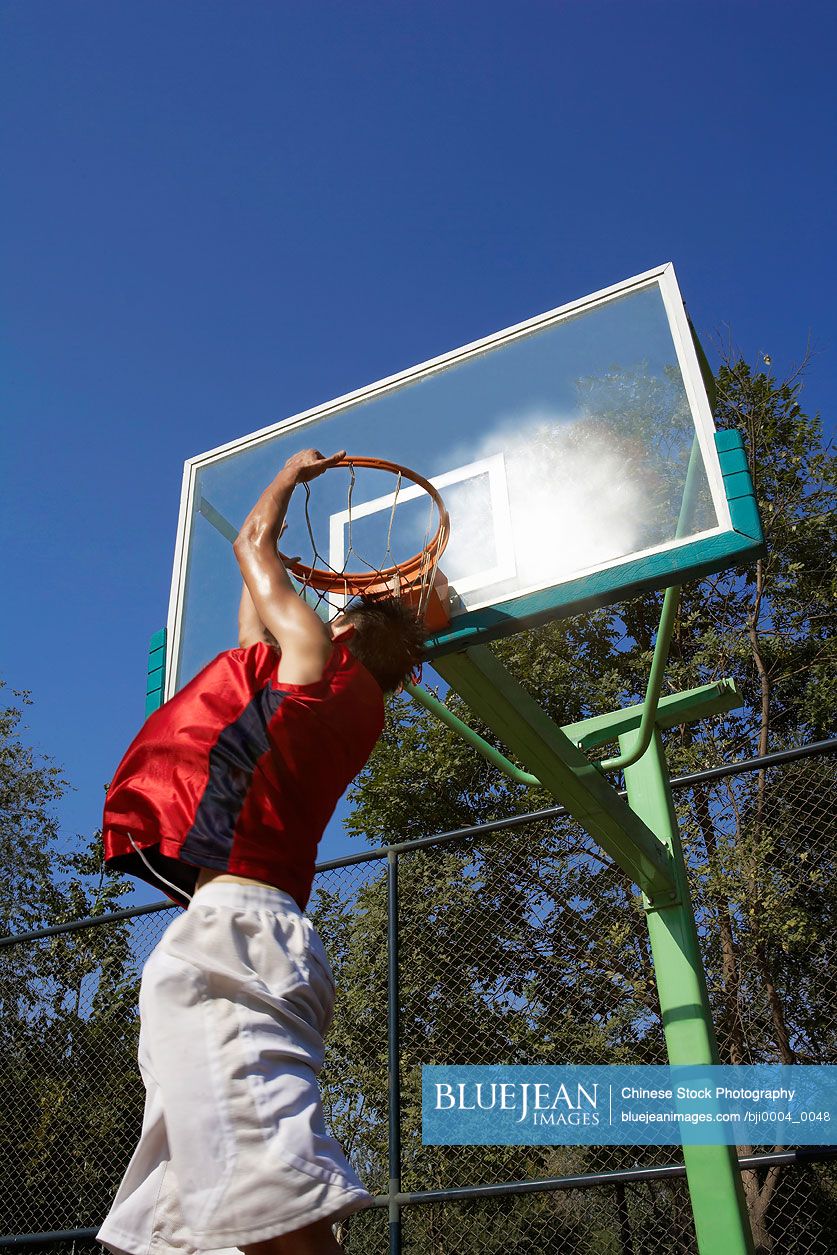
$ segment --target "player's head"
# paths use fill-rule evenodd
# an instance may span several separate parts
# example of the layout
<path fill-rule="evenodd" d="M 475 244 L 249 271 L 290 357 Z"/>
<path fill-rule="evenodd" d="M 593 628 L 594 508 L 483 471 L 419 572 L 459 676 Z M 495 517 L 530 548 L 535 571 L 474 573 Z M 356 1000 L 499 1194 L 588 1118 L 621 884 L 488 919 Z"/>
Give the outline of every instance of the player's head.
<path fill-rule="evenodd" d="M 421 620 L 412 609 L 399 599 L 388 597 L 374 600 L 362 598 L 352 604 L 332 625 L 333 634 L 339 637 L 343 626 L 350 626 L 353 630 L 346 640 L 349 650 L 377 680 L 384 692 L 394 692 L 409 679 L 424 657 L 425 628 Z"/>

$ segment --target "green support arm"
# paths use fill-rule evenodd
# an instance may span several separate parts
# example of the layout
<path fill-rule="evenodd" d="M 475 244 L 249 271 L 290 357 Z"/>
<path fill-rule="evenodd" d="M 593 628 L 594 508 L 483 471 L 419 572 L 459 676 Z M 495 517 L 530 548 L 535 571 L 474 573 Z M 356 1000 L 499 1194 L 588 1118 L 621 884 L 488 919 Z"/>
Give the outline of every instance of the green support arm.
<path fill-rule="evenodd" d="M 654 726 L 662 730 L 727 712 L 742 706 L 743 699 L 730 678 L 661 698 L 657 704 Z M 459 735 L 489 762 L 514 782 L 532 787 L 542 786 L 542 782 L 534 775 L 518 767 L 456 715 L 441 701 L 421 686 L 408 684 L 403 688 L 413 699 Z M 645 702 L 563 726 L 562 730 L 572 743 L 582 750 L 589 750 L 640 728 L 646 707 Z"/>
<path fill-rule="evenodd" d="M 658 701 L 654 722 L 656 728 L 663 730 L 728 712 L 743 706 L 744 700 L 732 679 L 722 679 L 712 683 L 665 696 Z M 589 750 L 639 729 L 646 707 L 645 701 L 626 708 L 591 717 L 563 727 L 565 733 L 573 743 L 583 750 Z"/>
<path fill-rule="evenodd" d="M 669 851 L 611 788 L 596 769 L 486 647 L 476 647 L 463 653 L 446 656 L 433 662 L 437 670 L 489 727 L 507 744 L 532 773 L 558 799 L 643 891 L 652 900 L 674 900 L 675 890 Z"/>
<path fill-rule="evenodd" d="M 680 600 L 680 587 L 666 588 L 655 644 L 640 726 L 631 750 L 606 759 L 599 766 L 603 772 L 622 770 L 638 761 L 648 749 L 655 729 L 657 712 L 665 669 L 668 659 L 670 644 Z"/>
<path fill-rule="evenodd" d="M 446 705 L 420 686 L 406 683 L 404 690 L 416 701 L 473 747 L 489 762 L 514 782 L 530 786 L 540 786 L 541 783 L 537 777 L 517 767 L 504 755 L 454 714 Z"/>

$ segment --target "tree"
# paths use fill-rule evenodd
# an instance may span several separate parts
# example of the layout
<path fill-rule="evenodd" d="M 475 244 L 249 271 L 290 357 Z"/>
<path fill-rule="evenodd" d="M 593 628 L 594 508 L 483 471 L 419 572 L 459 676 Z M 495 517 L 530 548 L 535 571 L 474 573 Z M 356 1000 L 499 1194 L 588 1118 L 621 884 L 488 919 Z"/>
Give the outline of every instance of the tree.
<path fill-rule="evenodd" d="M 101 1218 L 142 1113 L 142 1087 L 136 1069 L 136 1005 L 138 981 L 129 926 L 124 922 L 4 947 L 0 952 L 0 1099 L 0 1195 L 17 1231 L 94 1225 Z M 110 911 L 130 889 L 128 881 L 104 870 L 98 833 L 89 843 L 62 844 L 53 808 L 68 786 L 57 766 L 38 757 L 22 738 L 22 708 L 11 704 L 0 713 L 0 847 L 3 853 L 4 878 L 0 890 L 1 931 L 5 937 Z"/>
<path fill-rule="evenodd" d="M 0 709 L 0 853 L 4 873 L 0 886 L 0 926 L 3 935 L 42 926 L 51 896 L 51 860 L 57 837 L 57 826 L 52 807 L 64 794 L 68 786 L 57 766 L 47 760 L 39 761 L 35 752 L 20 739 L 23 712 L 21 707 L 30 703 L 29 694 L 23 692 L 14 694 L 22 705 L 8 705 Z"/>

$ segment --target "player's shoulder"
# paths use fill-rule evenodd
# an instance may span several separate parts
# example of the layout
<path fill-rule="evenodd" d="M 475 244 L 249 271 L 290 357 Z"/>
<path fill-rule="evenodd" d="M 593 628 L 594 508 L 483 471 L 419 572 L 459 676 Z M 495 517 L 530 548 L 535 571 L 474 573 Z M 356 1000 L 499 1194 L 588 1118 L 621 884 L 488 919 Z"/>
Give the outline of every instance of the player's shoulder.
<path fill-rule="evenodd" d="M 320 675 L 312 681 L 304 684 L 290 683 L 278 667 L 275 687 L 289 695 L 312 701 L 357 704 L 383 709 L 383 693 L 378 683 L 364 665 L 352 653 L 344 642 L 336 639 Z"/>

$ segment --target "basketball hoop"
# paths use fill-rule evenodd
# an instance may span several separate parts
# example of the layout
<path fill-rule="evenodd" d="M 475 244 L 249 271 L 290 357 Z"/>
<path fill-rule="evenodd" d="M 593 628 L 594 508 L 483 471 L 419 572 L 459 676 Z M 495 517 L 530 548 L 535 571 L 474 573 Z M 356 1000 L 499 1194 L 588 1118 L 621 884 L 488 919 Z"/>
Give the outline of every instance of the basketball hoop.
<path fill-rule="evenodd" d="M 437 514 L 437 526 L 433 535 L 416 554 L 406 560 L 377 567 L 355 554 L 368 569 L 351 571 L 315 564 L 324 561 L 317 548 L 310 521 L 308 509 L 310 486 L 306 482 L 306 520 L 314 554 L 311 565 L 297 560 L 287 563 L 287 569 L 306 588 L 312 588 L 325 595 L 331 593 L 348 599 L 354 596 L 369 598 L 396 597 L 415 609 L 431 632 L 440 630 L 450 623 L 447 580 L 438 567 L 439 560 L 447 545 L 450 533 L 448 512 L 438 491 L 428 479 L 399 464 L 378 458 L 346 456 L 331 469 L 348 468 L 351 476 L 348 498 L 347 519 L 351 538 L 351 514 L 355 467 L 392 473 L 396 478 L 389 523 L 387 549 L 384 560 L 390 555 L 390 543 L 402 480 L 416 484 L 428 495 Z M 347 562 L 354 551 L 350 541 Z"/>

